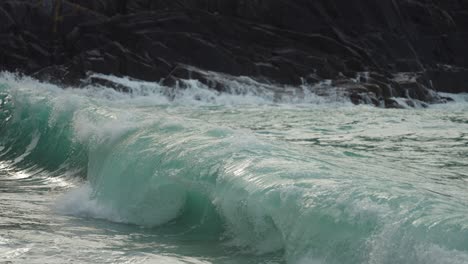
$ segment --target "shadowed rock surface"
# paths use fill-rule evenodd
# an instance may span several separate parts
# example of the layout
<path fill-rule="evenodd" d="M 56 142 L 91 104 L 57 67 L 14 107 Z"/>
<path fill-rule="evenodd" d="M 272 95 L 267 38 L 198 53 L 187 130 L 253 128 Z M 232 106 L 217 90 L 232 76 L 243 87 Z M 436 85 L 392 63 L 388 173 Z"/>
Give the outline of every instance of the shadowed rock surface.
<path fill-rule="evenodd" d="M 224 91 L 222 84 L 212 82 L 203 74 L 203 70 L 225 73 L 234 76 L 250 76 L 258 81 L 289 85 L 312 84 L 325 80 L 332 80 L 332 86 L 343 88 L 354 103 L 369 103 L 391 107 L 399 107 L 392 97 L 405 97 L 430 103 L 445 102 L 435 91 L 452 92 L 468 92 L 468 0 L 350 0 L 257 0 L 61 0 L 5 0 L 0 2 L 0 70 L 18 71 L 65 84 L 77 85 L 90 72 L 126 76 L 149 81 L 161 81 L 168 85 L 187 78 L 197 79 L 214 89 Z"/>

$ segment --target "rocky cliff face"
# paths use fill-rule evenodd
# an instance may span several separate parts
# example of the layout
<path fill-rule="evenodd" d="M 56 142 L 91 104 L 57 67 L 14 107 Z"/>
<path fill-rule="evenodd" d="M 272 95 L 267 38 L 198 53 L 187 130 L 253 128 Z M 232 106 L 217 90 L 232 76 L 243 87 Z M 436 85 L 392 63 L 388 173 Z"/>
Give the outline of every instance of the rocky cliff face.
<path fill-rule="evenodd" d="M 445 101 L 433 91 L 456 92 L 468 92 L 468 0 L 275 0 L 32 0 L 2 0 L 0 4 L 0 70 L 18 71 L 69 84 L 76 84 L 90 72 L 127 76 L 150 81 L 161 81 L 169 85 L 181 78 L 194 78 L 209 84 L 213 89 L 224 90 L 223 85 L 208 81 L 203 70 L 220 72 L 236 76 L 249 76 L 263 82 L 273 82 L 279 85 L 298 85 L 305 82 L 311 84 L 324 80 L 332 80 L 332 85 L 343 88 L 355 103 L 368 102 L 389 107 L 398 107 L 391 97 L 407 97 L 431 103 Z"/>

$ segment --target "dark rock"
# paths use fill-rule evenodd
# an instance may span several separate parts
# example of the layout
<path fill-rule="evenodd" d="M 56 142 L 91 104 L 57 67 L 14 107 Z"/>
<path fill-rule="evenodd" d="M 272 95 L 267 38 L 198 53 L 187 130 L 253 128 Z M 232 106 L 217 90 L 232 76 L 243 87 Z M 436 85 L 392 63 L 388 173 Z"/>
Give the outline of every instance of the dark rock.
<path fill-rule="evenodd" d="M 40 80 L 61 85 L 79 86 L 84 75 L 84 73 L 80 72 L 74 71 L 74 68 L 69 65 L 55 65 L 46 67 L 38 71 L 30 73 L 32 76 Z"/>
<path fill-rule="evenodd" d="M 445 69 L 433 70 L 427 71 L 428 78 L 431 80 L 434 90 L 441 92 L 455 93 L 468 92 L 468 69 L 462 68 L 454 68 L 450 67 Z"/>
<path fill-rule="evenodd" d="M 10 30 L 15 24 L 14 20 L 13 19 L 8 12 L 7 12 L 1 8 L 0 9 L 0 33 L 6 32 Z"/>
<path fill-rule="evenodd" d="M 443 100 L 443 102 L 454 102 L 454 99 L 450 97 L 441 97 L 441 100 Z"/>
<path fill-rule="evenodd" d="M 400 104 L 395 100 L 391 98 L 386 98 L 384 101 L 385 108 L 396 109 L 404 109 L 405 107 Z"/>
<path fill-rule="evenodd" d="M 132 89 L 131 88 L 120 83 L 113 82 L 113 81 L 96 76 L 91 76 L 85 80 L 85 81 L 81 84 L 86 86 L 88 85 L 92 85 L 94 86 L 99 85 L 104 87 L 111 88 L 117 91 L 122 92 L 128 93 L 132 93 Z"/>
<path fill-rule="evenodd" d="M 0 3 L 0 70 L 19 71 L 52 81 L 75 85 L 90 72 L 132 77 L 149 81 L 161 81 L 168 85 L 175 85 L 180 79 L 193 78 L 218 91 L 230 91 L 205 71 L 219 72 L 234 76 L 248 76 L 262 82 L 297 86 L 306 83 L 316 83 L 326 79 L 334 80 L 334 85 L 346 91 L 353 102 L 380 105 L 382 100 L 386 106 L 398 106 L 393 97 L 402 97 L 432 103 L 448 101 L 433 91 L 454 92 L 468 92 L 468 53 L 465 48 L 468 41 L 468 1 L 404 0 L 360 1 L 340 0 L 261 0 L 257 1 L 235 0 L 51 0 L 5 0 Z M 403 72 L 413 74 L 415 78 L 397 81 L 394 77 Z"/>

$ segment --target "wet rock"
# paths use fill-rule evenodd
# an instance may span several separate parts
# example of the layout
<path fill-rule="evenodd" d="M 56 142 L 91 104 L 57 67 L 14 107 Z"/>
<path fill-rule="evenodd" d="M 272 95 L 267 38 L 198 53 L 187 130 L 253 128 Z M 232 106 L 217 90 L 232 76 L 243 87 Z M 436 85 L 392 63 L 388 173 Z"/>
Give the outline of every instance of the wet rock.
<path fill-rule="evenodd" d="M 405 107 L 400 104 L 394 99 L 390 98 L 386 98 L 384 101 L 385 108 L 394 109 L 404 109 Z"/>
<path fill-rule="evenodd" d="M 468 69 L 462 68 L 454 68 L 450 67 L 445 69 L 433 70 L 427 72 L 428 77 L 431 81 L 434 88 L 434 90 L 441 92 L 455 93 L 468 92 Z"/>
<path fill-rule="evenodd" d="M 132 89 L 131 88 L 120 83 L 113 82 L 113 81 L 96 76 L 90 76 L 90 77 L 83 81 L 82 84 L 84 86 L 101 86 L 114 89 L 115 90 L 120 92 L 131 93 Z"/>
<path fill-rule="evenodd" d="M 5 0 L 0 3 L 0 70 L 20 71 L 37 77 L 75 85 L 90 72 L 132 77 L 149 81 L 161 81 L 170 86 L 185 78 L 193 78 L 218 91 L 228 90 L 202 71 L 220 72 L 234 76 L 247 76 L 263 82 L 297 86 L 305 83 L 316 83 L 326 80 L 334 80 L 334 84 L 347 92 L 353 102 L 379 105 L 382 100 L 389 106 L 397 106 L 392 97 L 402 97 L 432 103 L 445 101 L 433 91 L 454 92 L 468 92 L 468 53 L 465 48 L 468 41 L 468 4 L 464 1 L 408 0 L 357 1 L 341 0 L 281 0 L 277 1 L 201 0 L 41 0 Z M 411 72 L 416 78 L 405 80 L 394 78 Z"/>

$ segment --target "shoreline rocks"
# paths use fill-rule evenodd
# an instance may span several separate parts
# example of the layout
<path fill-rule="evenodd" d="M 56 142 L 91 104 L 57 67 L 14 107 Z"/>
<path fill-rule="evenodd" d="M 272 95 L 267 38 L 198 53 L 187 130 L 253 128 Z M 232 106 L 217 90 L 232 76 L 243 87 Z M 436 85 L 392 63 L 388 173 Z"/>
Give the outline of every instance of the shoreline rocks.
<path fill-rule="evenodd" d="M 390 106 L 390 97 L 401 97 L 429 103 L 446 102 L 435 92 L 468 92 L 468 52 L 463 44 L 468 43 L 468 1 L 464 0 L 396 0 L 368 1 L 326 0 L 310 1 L 306 0 L 256 1 L 230 0 L 181 0 L 177 1 L 159 0 L 84 0 L 5 0 L 0 3 L 0 70 L 17 71 L 42 79 L 77 86 L 90 72 L 130 77 L 147 81 L 162 82 L 169 85 L 180 79 L 194 78 L 219 91 L 227 90 L 222 85 L 210 82 L 202 72 L 211 71 L 237 76 L 248 76 L 258 81 L 291 86 L 331 80 L 334 86 L 344 89 L 354 103 L 367 103 Z"/>

